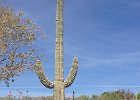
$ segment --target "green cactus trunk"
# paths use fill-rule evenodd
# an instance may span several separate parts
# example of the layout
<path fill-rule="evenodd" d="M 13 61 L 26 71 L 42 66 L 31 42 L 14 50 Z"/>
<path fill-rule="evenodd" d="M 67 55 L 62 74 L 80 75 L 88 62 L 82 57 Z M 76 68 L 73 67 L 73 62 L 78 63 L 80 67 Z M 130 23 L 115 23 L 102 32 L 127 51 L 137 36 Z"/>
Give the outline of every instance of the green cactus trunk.
<path fill-rule="evenodd" d="M 57 0 L 57 4 L 55 5 L 57 5 L 56 18 L 56 40 L 55 57 L 55 79 L 53 83 L 50 81 L 48 79 L 45 75 L 44 71 L 42 67 L 41 61 L 39 60 L 38 59 L 35 65 L 35 70 L 42 84 L 46 87 L 52 89 L 50 88 L 54 88 L 54 100 L 64 100 L 65 98 L 65 94 L 64 92 L 66 87 L 69 87 L 73 82 L 77 73 L 78 65 L 78 59 L 76 57 L 74 58 L 71 70 L 66 80 L 64 82 L 64 70 L 63 59 L 64 61 L 63 54 L 63 0 Z"/>
<path fill-rule="evenodd" d="M 64 92 L 64 83 L 61 81 L 55 81 L 54 90 L 54 100 L 64 100 L 65 97 Z"/>
<path fill-rule="evenodd" d="M 64 85 L 63 72 L 64 74 L 63 67 L 63 0 L 57 0 L 57 4 L 55 5 L 57 5 L 56 18 L 56 41 L 55 56 L 55 75 L 54 90 L 54 100 L 64 100 Z"/>

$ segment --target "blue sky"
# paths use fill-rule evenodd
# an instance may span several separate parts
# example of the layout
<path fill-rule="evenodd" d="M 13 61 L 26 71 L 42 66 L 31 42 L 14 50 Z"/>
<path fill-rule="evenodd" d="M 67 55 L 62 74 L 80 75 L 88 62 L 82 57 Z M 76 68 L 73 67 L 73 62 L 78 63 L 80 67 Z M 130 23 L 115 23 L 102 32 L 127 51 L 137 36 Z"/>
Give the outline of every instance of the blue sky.
<path fill-rule="evenodd" d="M 65 79 L 69 72 L 73 57 L 76 56 L 79 58 L 79 68 L 77 76 L 75 81 L 71 87 L 66 90 L 66 96 L 71 96 L 74 89 L 77 96 L 84 94 L 88 95 L 95 94 L 99 94 L 105 91 L 112 91 L 120 89 L 129 89 L 137 93 L 140 89 L 140 79 L 139 81 L 140 73 L 140 12 L 140 0 L 65 0 L 64 3 L 64 56 Z M 16 12 L 23 11 L 26 17 L 31 19 L 35 23 L 40 26 L 42 30 L 47 36 L 47 38 L 42 40 L 38 40 L 35 45 L 39 48 L 39 52 L 46 54 L 46 55 L 42 60 L 45 71 L 49 79 L 53 81 L 54 79 L 54 61 L 55 39 L 55 24 L 56 0 L 0 0 L 6 4 L 15 7 Z M 10 88 L 5 87 L 4 83 L 0 83 L 0 96 L 6 95 L 8 91 L 12 91 L 18 89 L 24 92 L 29 89 L 29 95 L 35 96 L 42 95 L 52 95 L 53 90 L 46 89 L 40 82 L 37 76 L 33 73 L 26 71 L 21 76 L 16 78 L 15 82 L 10 84 Z"/>

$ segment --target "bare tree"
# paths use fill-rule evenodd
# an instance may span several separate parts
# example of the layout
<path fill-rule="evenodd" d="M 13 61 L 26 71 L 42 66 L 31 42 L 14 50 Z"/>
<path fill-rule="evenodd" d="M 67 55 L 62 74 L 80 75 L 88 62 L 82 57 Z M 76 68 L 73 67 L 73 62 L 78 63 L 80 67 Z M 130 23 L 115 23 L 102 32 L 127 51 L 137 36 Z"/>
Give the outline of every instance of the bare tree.
<path fill-rule="evenodd" d="M 33 44 L 34 40 L 36 40 L 39 34 L 39 29 L 31 20 L 23 18 L 23 13 L 15 13 L 13 8 L 11 8 L 3 4 L 0 4 L 0 81 L 4 81 L 9 87 L 9 81 L 11 78 L 13 83 L 14 81 L 13 77 L 16 75 L 18 75 L 26 69 L 32 69 L 35 61 L 36 56 L 33 54 L 35 51 L 34 47 L 33 49 Z"/>

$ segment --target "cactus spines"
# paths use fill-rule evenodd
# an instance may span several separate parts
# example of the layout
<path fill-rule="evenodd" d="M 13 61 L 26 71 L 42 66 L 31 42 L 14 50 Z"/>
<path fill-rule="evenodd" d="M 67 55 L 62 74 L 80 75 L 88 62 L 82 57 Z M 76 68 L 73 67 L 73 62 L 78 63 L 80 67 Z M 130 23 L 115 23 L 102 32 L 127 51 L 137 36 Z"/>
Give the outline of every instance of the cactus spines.
<path fill-rule="evenodd" d="M 37 74 L 42 84 L 46 87 L 52 89 L 54 87 L 53 83 L 49 80 L 48 79 L 45 75 L 44 71 L 42 67 L 41 61 L 39 60 L 37 60 L 35 66 L 35 71 Z"/>
<path fill-rule="evenodd" d="M 70 86 L 73 82 L 76 76 L 78 67 L 78 58 L 76 56 L 73 61 L 73 63 L 69 74 L 67 78 L 64 82 L 64 84 L 65 88 Z"/>
<path fill-rule="evenodd" d="M 57 7 L 56 16 L 56 39 L 55 56 L 55 78 L 54 83 L 49 80 L 48 79 L 45 75 L 45 74 L 43 70 L 42 65 L 40 60 L 37 60 L 37 61 L 35 65 L 35 70 L 38 75 L 39 78 L 42 84 L 46 87 L 52 89 L 50 88 L 54 88 L 54 100 L 64 100 L 65 98 L 65 93 L 64 95 L 65 88 L 70 86 L 73 82 L 76 76 L 78 67 L 78 58 L 76 57 L 74 58 L 72 66 L 69 74 L 66 80 L 64 82 L 64 70 L 63 65 L 64 67 L 63 62 L 64 58 L 63 57 L 63 0 L 57 0 L 56 9 Z"/>

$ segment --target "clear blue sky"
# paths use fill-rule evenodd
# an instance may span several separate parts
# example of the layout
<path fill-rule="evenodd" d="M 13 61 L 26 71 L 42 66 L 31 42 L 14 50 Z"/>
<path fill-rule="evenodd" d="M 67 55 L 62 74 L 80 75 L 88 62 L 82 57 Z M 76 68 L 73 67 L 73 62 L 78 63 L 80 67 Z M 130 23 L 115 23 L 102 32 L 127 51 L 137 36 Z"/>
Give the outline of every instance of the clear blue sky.
<path fill-rule="evenodd" d="M 73 57 L 78 55 L 79 61 L 79 68 L 77 76 L 75 81 L 71 87 L 66 90 L 66 96 L 71 96 L 74 89 L 77 95 L 87 94 L 85 95 L 98 94 L 102 93 L 105 91 L 112 91 L 120 89 L 129 89 L 136 92 L 140 90 L 140 0 L 65 0 L 64 11 L 64 52 L 65 56 L 64 60 L 65 70 L 65 79 L 69 72 Z M 47 75 L 49 79 L 53 81 L 54 77 L 54 67 L 55 33 L 55 20 L 56 4 L 56 0 L 0 0 L 11 6 L 15 7 L 15 11 L 22 11 L 25 13 L 25 17 L 30 18 L 34 22 L 41 27 L 42 31 L 47 34 L 47 39 L 39 40 L 36 45 L 40 52 L 46 54 L 42 61 L 43 61 L 43 66 Z M 15 82 L 10 84 L 11 88 L 4 87 L 4 83 L 0 83 L 0 96 L 6 95 L 9 90 L 19 89 L 24 92 L 24 91 L 29 90 L 29 95 L 37 96 L 40 95 L 52 95 L 53 91 L 45 88 L 40 82 L 37 76 L 34 73 L 26 72 L 20 76 L 16 78 Z"/>

